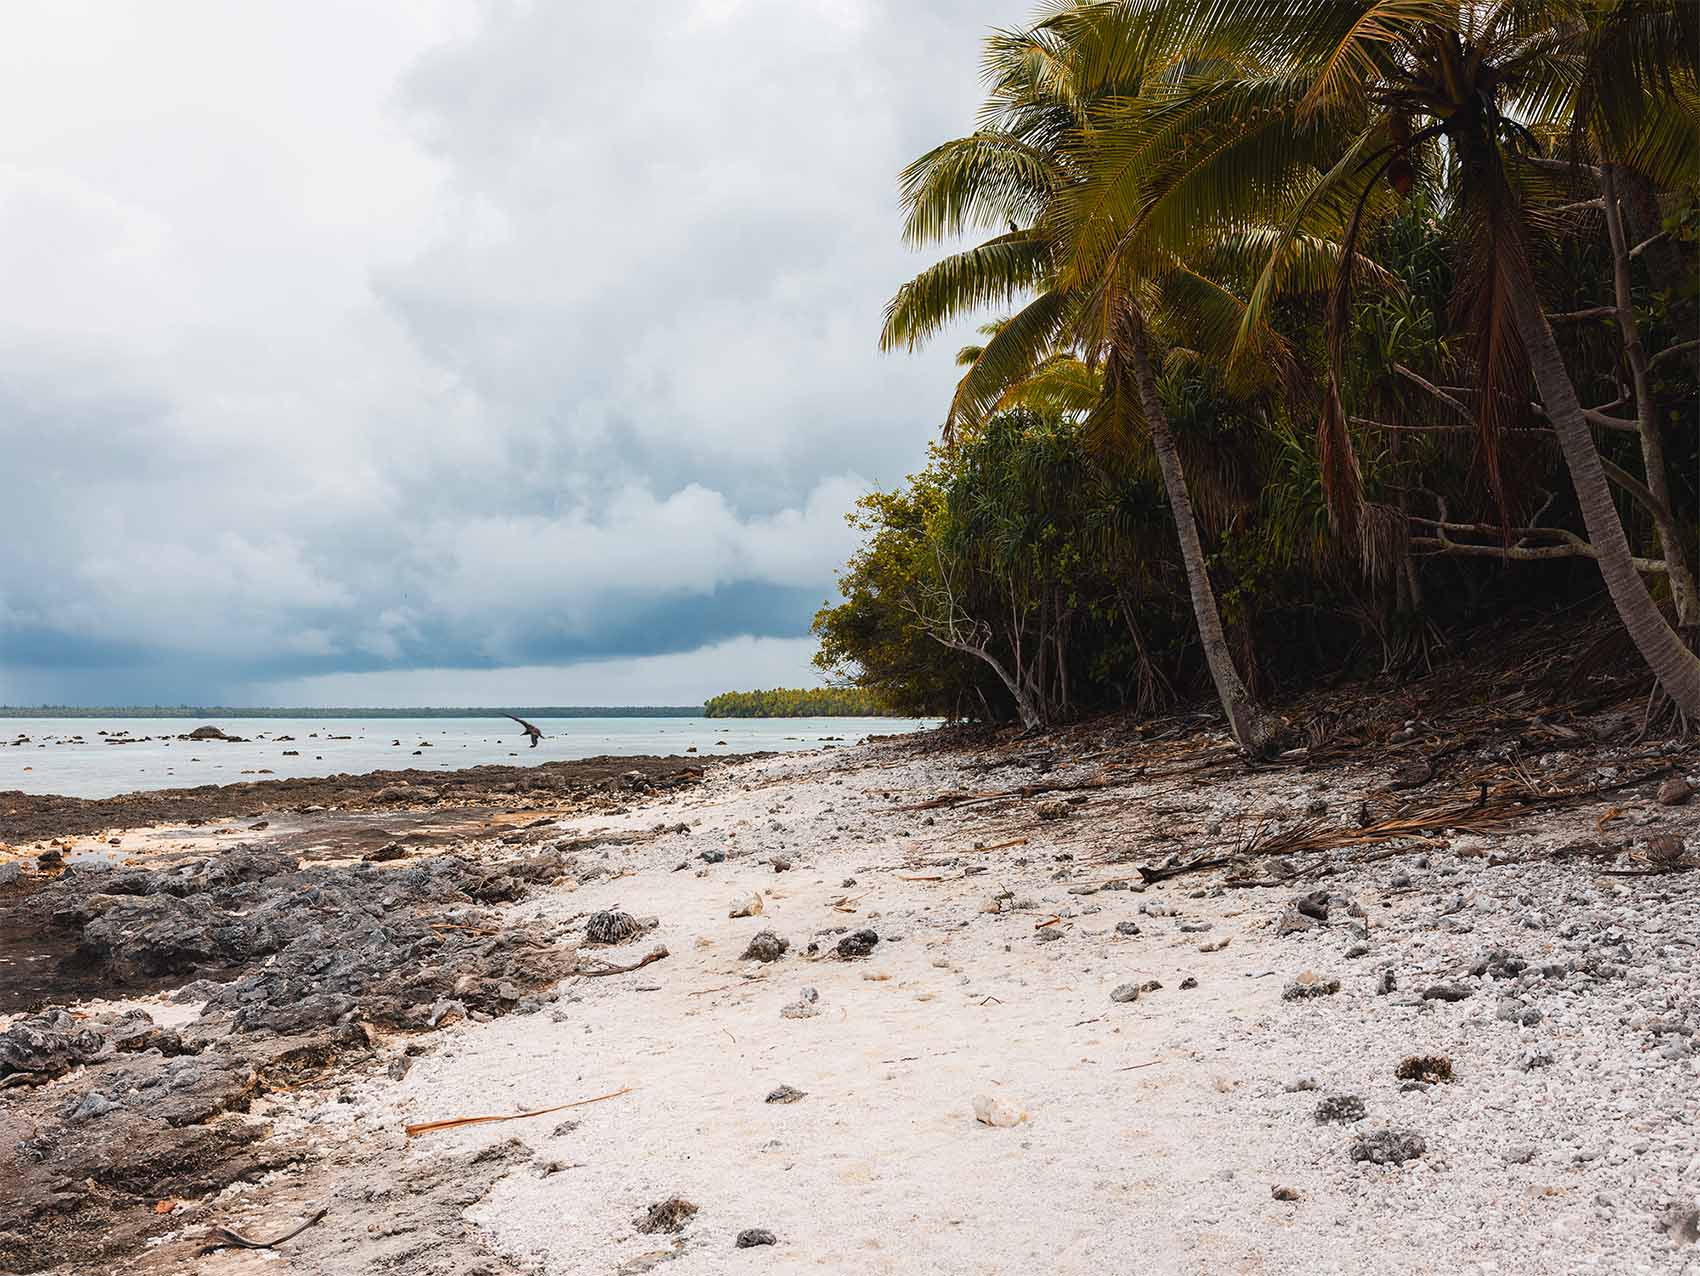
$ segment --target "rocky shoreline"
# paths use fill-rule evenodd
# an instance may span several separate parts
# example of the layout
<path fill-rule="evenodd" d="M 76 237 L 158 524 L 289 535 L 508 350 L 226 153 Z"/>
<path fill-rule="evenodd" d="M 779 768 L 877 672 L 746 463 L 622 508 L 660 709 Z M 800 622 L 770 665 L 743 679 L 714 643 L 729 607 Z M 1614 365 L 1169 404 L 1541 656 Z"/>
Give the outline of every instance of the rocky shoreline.
<path fill-rule="evenodd" d="M 132 868 L 78 866 L 29 887 L 29 908 L 132 996 L 13 1017 L 0 1035 L 5 1194 L 23 1205 L 0 1233 L 0 1270 L 246 1272 L 257 1260 L 293 1272 L 723 1272 L 786 1264 L 866 1272 L 1055 1270 L 1682 1272 L 1700 1265 L 1700 861 L 1700 806 L 1667 786 L 1700 773 L 1696 751 L 1598 741 L 1520 764 L 1534 796 L 1514 814 L 1469 815 L 1478 770 L 1413 785 L 1387 758 L 1251 769 L 1198 733 L 1147 740 L 1111 727 L 1051 741 L 941 736 L 725 764 L 695 775 L 632 773 L 546 809 L 508 801 L 480 829 L 462 804 L 401 803 L 422 838 L 370 826 L 371 810 L 324 813 L 316 830 L 271 823 L 213 854 L 176 853 Z M 220 1244 L 220 1228 L 262 1240 L 313 1223 L 272 1251 Z M 1394 819 L 1418 831 L 1354 846 Z"/>

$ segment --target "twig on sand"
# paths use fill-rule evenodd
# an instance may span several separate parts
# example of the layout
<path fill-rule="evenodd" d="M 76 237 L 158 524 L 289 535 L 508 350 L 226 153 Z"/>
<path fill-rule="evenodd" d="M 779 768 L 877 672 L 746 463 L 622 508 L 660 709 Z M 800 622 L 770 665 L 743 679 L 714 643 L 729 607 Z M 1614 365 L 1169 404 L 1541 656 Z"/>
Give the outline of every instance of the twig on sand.
<path fill-rule="evenodd" d="M 664 946 L 658 946 L 635 963 L 622 966 L 611 966 L 590 970 L 580 969 L 575 971 L 576 974 L 587 977 L 596 977 L 629 973 L 670 956 L 668 949 Z"/>
<path fill-rule="evenodd" d="M 1130 1065 L 1115 1070 L 1119 1072 L 1140 1069 L 1158 1064 L 1163 1061 L 1159 1059 L 1155 1059 L 1146 1062 Z"/>
<path fill-rule="evenodd" d="M 271 1240 L 259 1241 L 245 1236 L 227 1227 L 213 1226 L 208 1235 L 219 1239 L 199 1249 L 197 1257 L 226 1248 L 237 1248 L 253 1250 L 269 1250 L 293 1238 L 319 1222 L 327 1215 L 329 1209 L 321 1208 L 300 1225 L 288 1232 Z"/>
<path fill-rule="evenodd" d="M 923 882 L 935 882 L 945 880 L 942 875 L 898 875 L 898 880 L 904 881 Z"/>
<path fill-rule="evenodd" d="M 627 1086 L 619 1090 L 595 1097 L 540 1109 L 511 1114 L 465 1117 L 410 1124 L 404 1127 L 406 1136 L 410 1138 L 430 1132 L 478 1124 L 501 1122 L 535 1117 L 616 1098 L 631 1092 L 637 1087 Z"/>

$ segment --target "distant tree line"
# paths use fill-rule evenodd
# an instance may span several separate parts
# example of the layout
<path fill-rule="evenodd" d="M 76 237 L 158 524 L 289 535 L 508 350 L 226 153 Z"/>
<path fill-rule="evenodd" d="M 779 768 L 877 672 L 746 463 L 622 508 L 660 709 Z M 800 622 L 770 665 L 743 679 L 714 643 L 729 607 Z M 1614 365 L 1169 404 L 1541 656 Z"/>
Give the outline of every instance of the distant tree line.
<path fill-rule="evenodd" d="M 759 718 L 883 716 L 888 713 L 883 700 L 875 691 L 859 688 L 777 688 L 773 689 L 723 693 L 708 700 L 704 707 L 704 716 L 710 718 Z"/>

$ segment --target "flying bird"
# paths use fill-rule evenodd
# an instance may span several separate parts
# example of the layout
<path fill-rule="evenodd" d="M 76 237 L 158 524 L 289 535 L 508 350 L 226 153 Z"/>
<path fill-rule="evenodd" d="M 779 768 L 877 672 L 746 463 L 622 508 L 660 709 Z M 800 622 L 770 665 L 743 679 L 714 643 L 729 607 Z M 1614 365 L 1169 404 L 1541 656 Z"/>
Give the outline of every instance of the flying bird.
<path fill-rule="evenodd" d="M 513 715 L 504 715 L 522 726 L 525 733 L 530 739 L 530 747 L 535 748 L 543 734 L 537 726 Z"/>

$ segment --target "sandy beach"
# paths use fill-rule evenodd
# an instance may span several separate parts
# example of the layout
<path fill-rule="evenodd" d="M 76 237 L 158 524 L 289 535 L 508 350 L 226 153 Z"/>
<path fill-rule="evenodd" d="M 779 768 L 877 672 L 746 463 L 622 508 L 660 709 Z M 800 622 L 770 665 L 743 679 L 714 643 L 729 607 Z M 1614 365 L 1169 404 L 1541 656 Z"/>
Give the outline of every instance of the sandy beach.
<path fill-rule="evenodd" d="M 1147 743 L 1078 732 L 1065 741 L 919 739 L 715 765 L 689 785 L 580 796 L 581 810 L 523 819 L 419 853 L 491 866 L 538 847 L 571 846 L 557 877 L 485 912 L 478 928 L 534 936 L 548 954 L 532 985 L 497 1004 L 466 997 L 428 1028 L 387 1027 L 358 1007 L 315 1031 L 340 1043 L 202 1120 L 252 1130 L 222 1171 L 125 1172 L 109 1155 L 95 1191 L 53 1182 L 57 1142 L 134 1114 L 102 1079 L 153 1054 L 105 1052 L 39 1084 L 7 1089 L 6 1123 L 29 1123 L 44 1157 L 7 1196 L 48 1191 L 54 1207 L 16 1221 L 2 1252 L 13 1270 L 180 1272 L 962 1272 L 1147 1270 L 1164 1272 L 1699 1271 L 1700 1059 L 1692 1049 L 1700 969 L 1693 926 L 1700 876 L 1651 870 L 1644 848 L 1663 835 L 1695 839 L 1695 807 L 1654 797 L 1694 756 L 1602 748 L 1581 761 L 1602 793 L 1535 806 L 1491 829 L 1439 827 L 1357 848 L 1260 854 L 1272 831 L 1358 828 L 1363 811 L 1459 809 L 1453 783 L 1401 798 L 1383 765 L 1248 769 L 1215 739 L 1191 734 Z M 76 1007 L 78 1015 L 138 1009 L 216 1055 L 234 1039 L 229 1005 L 194 989 Z M 278 1236 L 323 1210 L 320 1221 L 273 1250 L 202 1249 L 219 1226 L 252 1240 Z M 694 1206 L 677 1232 L 639 1230 L 651 1207 L 678 1197 Z M 598 1100 L 540 1116 L 406 1134 L 407 1125 L 533 1111 Z M 605 915 L 631 917 L 636 932 L 609 946 L 589 942 Z M 1152 881 L 1213 847 L 1229 850 L 1224 865 Z M 1533 761 L 1532 777 L 1573 778 L 1575 755 Z M 763 931 L 787 942 L 776 961 L 745 956 Z M 412 853 L 367 867 L 374 876 L 418 866 Z M 278 1048 L 290 1024 L 247 1031 Z M 755 1228 L 774 1244 L 738 1245 Z"/>

